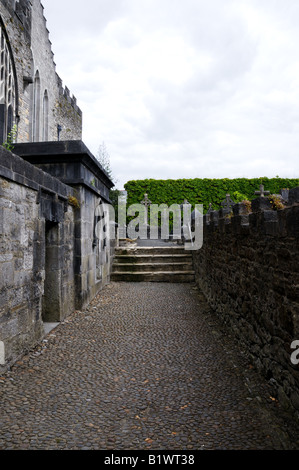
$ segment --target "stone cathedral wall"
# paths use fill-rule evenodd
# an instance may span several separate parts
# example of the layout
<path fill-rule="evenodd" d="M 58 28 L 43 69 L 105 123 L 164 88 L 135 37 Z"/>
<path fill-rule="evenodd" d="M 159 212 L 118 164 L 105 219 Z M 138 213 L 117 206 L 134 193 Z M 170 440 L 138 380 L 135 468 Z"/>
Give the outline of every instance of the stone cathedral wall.
<path fill-rule="evenodd" d="M 75 98 L 63 83 L 57 72 L 41 0 L 0 0 L 0 145 L 0 175 L 0 371 L 5 370 L 27 351 L 35 346 L 44 336 L 46 323 L 58 323 L 76 309 L 83 308 L 109 280 L 114 245 L 95 237 L 101 204 L 109 201 L 109 193 L 114 184 L 95 158 L 82 142 L 82 113 Z M 17 124 L 17 134 L 13 142 L 6 142 L 13 124 Z"/>
<path fill-rule="evenodd" d="M 58 139 L 57 127 L 59 124 L 62 128 L 60 140 L 82 140 L 82 113 L 77 104 L 77 100 L 63 83 L 56 71 L 56 66 L 48 29 L 43 7 L 40 0 L 22 0 L 18 1 L 6 0 L 0 0 L 0 16 L 2 27 L 6 35 L 16 73 L 18 101 L 17 106 L 17 120 L 18 129 L 17 142 L 46 141 L 54 141 Z M 34 109 L 34 83 L 37 76 L 39 77 L 39 99 L 40 105 L 39 122 L 39 137 L 35 136 L 33 131 Z M 45 95 L 47 96 L 48 120 L 46 136 L 43 130 L 44 123 L 43 113 Z"/>

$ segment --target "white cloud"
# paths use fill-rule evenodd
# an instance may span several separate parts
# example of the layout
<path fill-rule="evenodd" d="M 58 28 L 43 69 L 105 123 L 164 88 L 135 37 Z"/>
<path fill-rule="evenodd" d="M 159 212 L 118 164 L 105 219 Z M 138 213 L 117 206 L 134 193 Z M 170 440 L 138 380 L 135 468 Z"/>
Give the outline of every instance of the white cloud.
<path fill-rule="evenodd" d="M 144 178 L 217 177 L 285 176 L 298 177 L 299 127 L 299 59 L 297 22 L 299 6 L 295 1 L 257 0 L 184 0 L 87 0 L 85 10 L 78 0 L 43 0 L 58 73 L 76 97 L 83 112 L 83 140 L 92 152 L 96 153 L 99 145 L 104 141 L 111 156 L 111 165 L 120 187 L 129 179 Z"/>

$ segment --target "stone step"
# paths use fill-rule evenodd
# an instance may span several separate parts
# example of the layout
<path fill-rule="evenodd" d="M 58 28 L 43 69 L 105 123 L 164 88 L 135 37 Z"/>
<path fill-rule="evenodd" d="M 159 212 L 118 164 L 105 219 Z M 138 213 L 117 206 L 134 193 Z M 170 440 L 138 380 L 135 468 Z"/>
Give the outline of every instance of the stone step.
<path fill-rule="evenodd" d="M 176 246 L 172 246 L 168 247 L 136 247 L 132 248 L 124 247 L 120 247 L 116 248 L 115 253 L 117 255 L 164 255 L 168 254 L 172 255 L 179 254 L 190 255 L 193 253 L 189 250 L 185 250 L 184 247 Z"/>
<path fill-rule="evenodd" d="M 123 255 L 124 254 L 119 254 L 114 257 L 115 263 L 135 264 L 140 263 L 140 264 L 171 263 L 192 263 L 192 256 L 187 254 L 144 254 L 136 254 L 135 256 L 131 254 L 127 254 Z"/>
<path fill-rule="evenodd" d="M 170 263 L 171 262 L 165 263 L 151 263 L 153 262 L 147 263 L 122 263 L 124 262 L 119 263 L 118 260 L 112 265 L 112 272 L 160 272 L 179 271 L 177 272 L 184 271 L 182 272 L 189 271 L 193 271 L 193 266 L 192 262 L 185 263 L 185 262 L 180 263 L 176 262 Z"/>
<path fill-rule="evenodd" d="M 115 272 L 111 274 L 111 281 L 116 282 L 160 282 L 183 283 L 187 283 L 194 282 L 195 277 L 193 271 L 188 271 L 180 272 L 176 271 L 170 272 L 160 272 L 129 272 L 125 273 L 121 272 Z"/>
<path fill-rule="evenodd" d="M 150 246 L 120 247 L 116 249 L 115 254 L 114 261 L 112 266 L 111 281 L 120 282 L 166 282 L 187 283 L 194 282 L 195 277 L 193 267 L 192 252 L 184 249 L 184 247 L 174 245 L 165 247 L 158 246 L 154 247 Z"/>

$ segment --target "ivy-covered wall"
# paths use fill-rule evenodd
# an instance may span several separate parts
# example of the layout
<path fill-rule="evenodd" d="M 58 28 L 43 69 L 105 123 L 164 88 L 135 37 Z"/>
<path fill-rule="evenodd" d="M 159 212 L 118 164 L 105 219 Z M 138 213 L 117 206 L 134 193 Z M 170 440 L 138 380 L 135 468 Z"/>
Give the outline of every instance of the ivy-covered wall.
<path fill-rule="evenodd" d="M 127 201 L 128 206 L 142 201 L 146 192 L 152 204 L 166 204 L 170 206 L 173 204 L 182 204 L 185 199 L 194 207 L 197 204 L 203 204 L 205 213 L 208 209 L 211 202 L 214 209 L 219 209 L 228 192 L 235 202 L 240 202 L 245 199 L 251 200 L 255 198 L 255 191 L 259 190 L 260 185 L 264 185 L 265 190 L 270 191 L 271 194 L 278 194 L 281 189 L 290 189 L 299 186 L 299 179 L 273 178 L 262 177 L 249 179 L 245 178 L 227 179 L 201 179 L 197 178 L 193 179 L 161 180 L 150 179 L 142 180 L 129 181 L 124 186 L 128 196 Z"/>

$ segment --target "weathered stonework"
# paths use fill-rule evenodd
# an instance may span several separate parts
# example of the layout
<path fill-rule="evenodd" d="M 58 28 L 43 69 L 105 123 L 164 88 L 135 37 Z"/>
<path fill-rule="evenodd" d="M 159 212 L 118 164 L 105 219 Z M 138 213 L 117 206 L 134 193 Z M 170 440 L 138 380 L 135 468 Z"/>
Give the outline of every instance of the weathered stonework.
<path fill-rule="evenodd" d="M 47 234 L 46 223 L 56 223 L 48 221 L 44 216 L 47 197 L 51 197 L 50 205 L 56 205 L 58 215 L 60 205 L 64 206 L 69 194 L 73 191 L 63 184 L 14 155 L 0 147 L 0 339 L 5 346 L 5 362 L 8 366 L 27 350 L 34 346 L 44 335 L 43 324 L 44 319 L 42 303 L 46 278 L 51 276 L 58 258 L 53 256 L 51 265 L 46 270 L 46 250 L 48 246 L 46 239 Z M 65 259 L 61 264 L 59 272 L 61 283 L 58 289 L 52 292 L 52 298 L 62 298 L 61 289 L 68 287 L 74 290 L 74 275 L 69 275 L 67 268 L 72 256 L 71 251 L 64 249 L 61 254 Z M 61 229 L 69 233 L 74 223 L 74 216 L 72 207 L 67 207 L 67 212 L 61 216 Z M 69 313 L 73 306 L 71 302 L 56 310 L 58 316 L 57 321 L 61 321 Z M 61 243 L 65 245 L 73 245 L 72 237 L 63 236 Z"/>
<path fill-rule="evenodd" d="M 104 202 L 109 202 L 109 190 L 113 185 L 109 178 L 82 142 L 59 142 L 31 144 L 16 144 L 14 151 L 24 158 L 11 153 L 0 146 L 0 342 L 5 351 L 0 370 L 5 369 L 15 362 L 17 358 L 37 344 L 44 336 L 44 323 L 60 322 L 76 309 L 81 309 L 91 300 L 110 279 L 110 268 L 114 247 L 110 242 L 98 239 L 95 232 L 99 205 Z"/>
<path fill-rule="evenodd" d="M 75 267 L 76 279 L 76 307 L 80 308 L 91 300 L 98 291 L 110 278 L 110 258 L 113 253 L 114 246 L 107 239 L 101 249 L 95 235 L 95 229 L 97 217 L 97 208 L 101 202 L 109 203 L 109 190 L 114 186 L 109 177 L 98 162 L 81 141 L 24 144 L 16 144 L 14 151 L 24 159 L 57 178 L 66 184 L 73 187 L 78 206 L 76 213 L 75 237 L 76 251 Z"/>
<path fill-rule="evenodd" d="M 0 0 L 0 26 L 5 38 L 5 42 L 10 52 L 10 62 L 14 72 L 16 97 L 12 120 L 8 129 L 0 134 L 0 140 L 5 141 L 5 135 L 13 123 L 17 125 L 17 133 L 16 142 L 52 141 L 57 141 L 58 137 L 57 126 L 61 126 L 60 140 L 77 140 L 82 138 L 82 113 L 76 102 L 76 98 L 71 97 L 67 87 L 63 88 L 62 81 L 56 72 L 56 67 L 42 6 L 40 0 L 22 0 L 17 2 L 10 0 Z M 1 97 L 0 102 L 7 101 L 8 97 Z"/>
<path fill-rule="evenodd" d="M 42 339 L 44 334 L 44 323 L 60 322 L 75 309 L 80 309 L 94 297 L 105 283 L 109 281 L 110 271 L 110 260 L 113 255 L 113 247 L 108 241 L 97 239 L 96 234 L 99 208 L 103 202 L 109 202 L 109 192 L 113 184 L 101 166 L 81 141 L 82 133 L 82 114 L 75 99 L 57 74 L 42 5 L 40 0 L 0 0 L 0 143 L 12 144 L 9 137 L 11 129 L 17 131 L 13 139 L 13 153 L 8 152 L 0 145 L 0 370 L 8 368 L 20 356 Z"/>
<path fill-rule="evenodd" d="M 292 205 L 282 210 L 274 211 L 266 198 L 258 198 L 252 205 L 255 211 L 248 213 L 246 207 L 239 204 L 233 207 L 234 214 L 224 215 L 219 210 L 204 216 L 204 225 L 203 248 L 194 254 L 194 262 L 196 273 L 196 282 L 206 297 L 210 305 L 230 328 L 241 346 L 250 353 L 253 363 L 275 386 L 277 397 L 284 406 L 293 408 L 299 417 L 299 367 L 291 362 L 291 343 L 299 338 L 299 209 L 298 187 L 290 191 L 289 199 Z"/>

